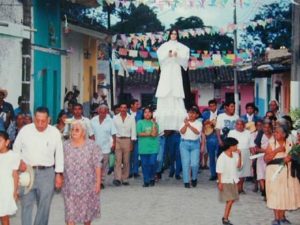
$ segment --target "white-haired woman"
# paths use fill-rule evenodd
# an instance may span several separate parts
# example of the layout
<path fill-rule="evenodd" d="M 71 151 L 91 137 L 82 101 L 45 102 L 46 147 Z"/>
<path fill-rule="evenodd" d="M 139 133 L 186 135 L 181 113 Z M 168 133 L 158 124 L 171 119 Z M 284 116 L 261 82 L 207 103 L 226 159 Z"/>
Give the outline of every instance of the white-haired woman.
<path fill-rule="evenodd" d="M 291 149 L 293 144 L 288 140 L 289 132 L 288 127 L 282 125 L 278 125 L 274 132 L 274 140 L 269 142 L 269 145 L 266 151 L 264 158 L 267 164 L 266 173 L 266 185 L 267 207 L 274 210 L 274 219 L 272 225 L 292 224 L 286 219 L 285 214 L 286 210 L 295 210 L 300 208 L 300 183 L 297 177 L 291 177 L 291 156 L 288 154 Z M 274 175 L 278 169 L 282 164 L 286 165 L 278 175 L 273 179 Z"/>
<path fill-rule="evenodd" d="M 64 180 L 63 193 L 65 205 L 65 220 L 67 225 L 73 225 L 76 223 L 84 223 L 84 225 L 90 225 L 92 220 L 100 216 L 100 198 L 101 174 L 101 165 L 102 155 L 100 149 L 95 143 L 95 142 L 86 138 L 86 129 L 85 124 L 81 121 L 75 121 L 71 126 L 70 140 L 66 141 L 64 144 Z"/>
<path fill-rule="evenodd" d="M 232 137 L 238 140 L 238 148 L 241 152 L 242 160 L 242 166 L 239 170 L 239 180 L 238 187 L 239 193 L 245 193 L 244 188 L 244 181 L 246 177 L 250 177 L 251 175 L 251 167 L 250 152 L 250 148 L 255 147 L 250 131 L 246 130 L 245 127 L 245 123 L 242 119 L 238 119 L 235 125 L 235 129 L 230 131 L 228 135 L 228 137 Z"/>

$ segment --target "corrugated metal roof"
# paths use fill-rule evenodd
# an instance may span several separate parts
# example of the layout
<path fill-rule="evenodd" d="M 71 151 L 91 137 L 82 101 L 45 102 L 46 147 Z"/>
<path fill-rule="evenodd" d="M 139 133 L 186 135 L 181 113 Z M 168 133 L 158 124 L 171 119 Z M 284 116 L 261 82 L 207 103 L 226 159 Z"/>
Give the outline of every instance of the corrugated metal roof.
<path fill-rule="evenodd" d="M 233 67 L 231 66 L 225 66 L 221 67 L 217 67 L 207 68 L 195 70 L 190 70 L 189 73 L 190 83 L 202 83 L 225 84 L 233 84 L 234 80 Z M 158 81 L 159 76 L 157 71 L 152 72 L 154 73 L 144 72 L 144 74 L 136 73 L 131 74 L 125 78 L 125 85 L 128 86 L 145 85 L 156 86 Z M 238 79 L 238 83 L 253 83 L 252 70 L 247 70 L 243 71 L 237 71 Z M 120 76 L 117 77 L 118 83 L 120 80 Z"/>

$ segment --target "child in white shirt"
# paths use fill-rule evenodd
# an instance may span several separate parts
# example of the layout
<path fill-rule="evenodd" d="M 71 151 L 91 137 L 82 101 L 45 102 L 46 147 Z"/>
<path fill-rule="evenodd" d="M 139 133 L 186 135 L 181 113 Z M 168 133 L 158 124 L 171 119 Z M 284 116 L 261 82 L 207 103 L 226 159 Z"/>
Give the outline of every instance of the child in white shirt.
<path fill-rule="evenodd" d="M 237 184 L 239 181 L 238 169 L 241 168 L 241 152 L 237 149 L 238 141 L 234 138 L 225 138 L 223 148 L 222 146 L 223 151 L 220 155 L 217 161 L 216 170 L 218 177 L 218 188 L 220 192 L 220 199 L 222 202 L 226 202 L 224 216 L 222 219 L 222 223 L 226 225 L 232 225 L 228 218 L 230 214 L 231 208 L 233 204 L 239 197 Z"/>
<path fill-rule="evenodd" d="M 8 148 L 10 141 L 7 132 L 3 131 L 0 131 L 0 185 L 1 189 L 0 196 L 0 220 L 2 225 L 9 225 L 9 216 L 15 214 L 17 210 L 16 200 L 17 200 L 18 175 L 17 171 L 19 167 L 20 161 L 19 155 Z"/>

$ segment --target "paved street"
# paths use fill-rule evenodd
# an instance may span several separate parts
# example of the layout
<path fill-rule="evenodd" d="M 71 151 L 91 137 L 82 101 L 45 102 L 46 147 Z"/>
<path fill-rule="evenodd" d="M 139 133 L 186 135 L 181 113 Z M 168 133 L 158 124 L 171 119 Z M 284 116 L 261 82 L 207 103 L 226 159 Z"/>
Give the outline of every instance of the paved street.
<path fill-rule="evenodd" d="M 106 187 L 102 192 L 102 218 L 97 220 L 92 224 L 111 225 L 209 225 L 220 225 L 224 205 L 218 201 L 218 194 L 215 182 L 208 181 L 208 171 L 206 170 L 199 175 L 200 182 L 197 188 L 185 189 L 180 181 L 166 177 L 166 173 L 162 180 L 154 188 L 142 188 L 142 178 L 131 180 L 129 187 L 115 187 L 111 185 L 112 177 L 108 178 Z M 235 225 L 270 225 L 273 217 L 272 211 L 267 209 L 261 197 L 257 194 L 252 192 L 252 184 L 248 182 L 246 188 L 247 195 L 240 195 L 240 201 L 233 206 L 233 211 L 231 219 Z M 62 198 L 60 194 L 56 194 L 53 201 L 50 219 L 50 225 L 64 224 L 64 208 Z M 292 212 L 288 212 L 287 216 L 294 225 L 300 225 L 300 210 Z M 18 215 L 12 219 L 12 225 L 20 225 L 20 211 Z"/>

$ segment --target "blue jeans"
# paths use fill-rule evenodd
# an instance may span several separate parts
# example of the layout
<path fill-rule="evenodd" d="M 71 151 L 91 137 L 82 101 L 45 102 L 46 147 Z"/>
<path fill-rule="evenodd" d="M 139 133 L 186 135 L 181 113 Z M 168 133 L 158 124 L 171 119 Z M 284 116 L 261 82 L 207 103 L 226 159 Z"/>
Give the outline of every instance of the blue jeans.
<path fill-rule="evenodd" d="M 183 182 L 185 183 L 189 183 L 190 181 L 190 170 L 191 168 L 192 176 L 192 180 L 197 180 L 198 174 L 199 165 L 200 149 L 200 140 L 186 140 L 182 139 L 180 145 L 180 149 L 182 165 L 183 177 Z"/>
<path fill-rule="evenodd" d="M 169 154 L 170 160 L 170 170 L 169 172 L 171 176 L 175 174 L 177 176 L 179 176 L 182 168 L 181 161 L 179 145 L 180 145 L 180 134 L 178 133 L 174 133 L 169 136 L 166 137 L 165 144 L 165 149 L 168 154 Z"/>
<path fill-rule="evenodd" d="M 157 154 L 140 154 L 141 160 L 142 170 L 144 182 L 145 183 L 149 184 L 151 180 L 153 180 L 155 179 L 156 165 L 157 158 Z"/>
<path fill-rule="evenodd" d="M 216 160 L 219 149 L 218 139 L 216 134 L 214 133 L 206 137 L 206 145 L 208 153 L 209 159 L 209 165 L 211 176 L 214 177 L 216 176 Z"/>
<path fill-rule="evenodd" d="M 134 143 L 134 148 L 131 154 L 130 159 L 130 173 L 131 175 L 136 174 L 138 173 L 139 163 L 139 161 L 138 156 L 139 158 L 138 149 L 138 141 L 137 139 Z"/>
<path fill-rule="evenodd" d="M 21 211 L 22 225 L 32 225 L 32 213 L 34 205 L 37 204 L 37 209 L 36 216 L 34 221 L 34 225 L 47 225 L 48 223 L 50 208 L 51 203 L 54 192 L 54 187 L 55 173 L 53 168 L 48 168 L 41 170 L 34 170 L 35 174 L 34 183 L 33 187 L 29 193 L 21 197 L 21 203 L 22 209 Z"/>
<path fill-rule="evenodd" d="M 162 171 L 163 164 L 164 160 L 165 144 L 165 138 L 164 136 L 160 136 L 159 140 L 160 146 L 159 151 L 157 155 L 157 167 L 156 171 L 157 173 L 161 173 Z"/>

